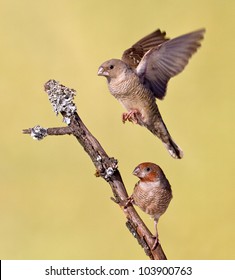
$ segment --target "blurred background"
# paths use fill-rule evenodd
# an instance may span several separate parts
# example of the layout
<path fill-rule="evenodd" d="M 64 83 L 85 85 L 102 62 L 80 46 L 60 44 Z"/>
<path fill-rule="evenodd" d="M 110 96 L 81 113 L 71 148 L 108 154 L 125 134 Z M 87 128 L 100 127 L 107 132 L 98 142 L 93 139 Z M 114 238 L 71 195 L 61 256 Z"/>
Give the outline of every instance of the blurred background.
<path fill-rule="evenodd" d="M 43 141 L 37 142 L 27 135 L 22 135 L 21 130 L 39 124 L 45 127 L 64 126 L 60 117 L 56 117 L 43 90 L 44 83 L 50 79 L 55 79 L 67 86 L 77 90 L 76 102 L 79 114 L 90 130 L 100 142 L 109 155 L 119 159 L 119 169 L 130 194 L 137 180 L 131 172 L 142 161 L 153 161 L 161 166 L 172 185 L 174 197 L 168 210 L 159 223 L 159 237 L 168 259 L 235 259 L 235 249 L 235 181 L 234 158 L 235 130 L 234 120 L 235 88 L 233 79 L 235 51 L 234 29 L 235 19 L 235 1 L 209 0 L 175 1 L 171 0 L 133 1 L 88 1 L 66 0 L 57 1 L 1 0 L 0 5 L 0 72 L 1 118 L 0 173 L 0 259 L 147 259 L 143 251 L 125 227 L 125 218 L 118 206 L 109 199 L 112 195 L 109 185 L 103 180 L 94 176 L 95 170 L 93 164 L 75 138 L 69 136 L 57 137 L 48 137 Z M 123 51 L 144 36 L 158 28 L 165 30 L 170 39 L 202 27 L 207 30 L 201 49 L 193 56 L 184 72 L 170 81 L 165 101 L 158 101 L 160 111 L 171 134 L 184 151 L 183 160 L 173 160 L 161 142 L 145 129 L 128 123 L 124 126 L 121 121 L 122 106 L 109 94 L 105 79 L 96 75 L 100 64 L 109 58 L 120 58 Z M 154 230 L 153 222 L 147 215 L 140 213 L 150 229 Z"/>

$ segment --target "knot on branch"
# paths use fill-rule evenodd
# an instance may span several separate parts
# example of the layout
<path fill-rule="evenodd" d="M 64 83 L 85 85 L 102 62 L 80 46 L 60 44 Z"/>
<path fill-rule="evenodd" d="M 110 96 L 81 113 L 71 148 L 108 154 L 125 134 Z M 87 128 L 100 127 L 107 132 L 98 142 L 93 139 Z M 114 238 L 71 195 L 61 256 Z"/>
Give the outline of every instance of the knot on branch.
<path fill-rule="evenodd" d="M 102 177 L 107 181 L 109 181 L 116 171 L 117 171 L 118 167 L 118 162 L 117 160 L 113 158 L 109 158 L 108 156 L 101 157 L 99 154 L 96 159 L 96 160 L 98 164 L 96 165 L 97 167 L 97 171 L 96 175 L 97 177 L 101 176 Z"/>
<path fill-rule="evenodd" d="M 59 84 L 59 82 L 54 80 L 49 80 L 46 84 L 45 82 L 44 88 L 47 94 L 48 94 L 49 100 L 53 107 L 54 112 L 55 112 L 57 116 L 60 112 L 64 117 L 63 121 L 67 124 L 70 124 L 70 118 L 77 110 L 75 103 L 73 101 L 75 94 L 76 96 L 76 91 L 67 87 L 63 85 Z"/>
<path fill-rule="evenodd" d="M 114 173 L 116 169 L 112 168 L 113 167 L 108 167 L 105 171 L 105 178 L 106 180 L 111 177 Z"/>
<path fill-rule="evenodd" d="M 48 135 L 47 130 L 47 129 L 42 127 L 39 125 L 35 126 L 31 129 L 31 130 L 30 134 L 33 139 L 38 140 L 42 140 L 44 138 Z"/>

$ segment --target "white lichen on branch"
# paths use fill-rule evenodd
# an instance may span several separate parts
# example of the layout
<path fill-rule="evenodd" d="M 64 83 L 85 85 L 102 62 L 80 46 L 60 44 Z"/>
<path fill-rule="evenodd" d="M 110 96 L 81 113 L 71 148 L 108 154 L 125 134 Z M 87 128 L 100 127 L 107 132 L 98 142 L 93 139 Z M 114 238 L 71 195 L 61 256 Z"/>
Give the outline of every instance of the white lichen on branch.
<path fill-rule="evenodd" d="M 47 133 L 47 129 L 42 127 L 39 125 L 36 126 L 31 129 L 31 133 L 30 134 L 33 139 L 37 140 L 41 140 L 47 136 L 48 135 Z"/>
<path fill-rule="evenodd" d="M 46 93 L 48 94 L 49 100 L 53 107 L 54 112 L 55 112 L 57 116 L 59 113 L 62 113 L 64 117 L 64 122 L 67 124 L 71 123 L 70 122 L 70 118 L 77 110 L 75 103 L 73 101 L 76 94 L 76 91 L 60 84 L 59 83 L 58 81 L 53 80 L 49 80 L 44 86 Z"/>
<path fill-rule="evenodd" d="M 106 179 L 110 178 L 114 173 L 115 171 L 116 170 L 111 167 L 108 167 L 105 171 L 105 179 Z"/>

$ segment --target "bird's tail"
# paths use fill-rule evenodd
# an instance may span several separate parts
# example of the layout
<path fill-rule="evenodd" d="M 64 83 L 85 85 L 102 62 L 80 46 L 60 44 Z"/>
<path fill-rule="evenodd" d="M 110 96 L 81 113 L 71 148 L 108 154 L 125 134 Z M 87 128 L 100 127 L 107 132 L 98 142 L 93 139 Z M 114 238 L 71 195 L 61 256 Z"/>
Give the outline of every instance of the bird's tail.
<path fill-rule="evenodd" d="M 172 157 L 176 159 L 181 159 L 183 156 L 183 152 L 181 148 L 175 143 L 171 137 L 170 136 L 168 140 L 166 144 L 165 142 L 164 144 Z"/>
<path fill-rule="evenodd" d="M 167 129 L 167 128 L 161 117 L 160 113 L 158 111 L 158 114 L 156 120 L 151 124 L 146 127 L 155 135 L 162 140 L 163 143 L 166 147 L 172 157 L 176 159 L 181 159 L 183 156 L 183 152 L 179 146 L 175 143 Z"/>

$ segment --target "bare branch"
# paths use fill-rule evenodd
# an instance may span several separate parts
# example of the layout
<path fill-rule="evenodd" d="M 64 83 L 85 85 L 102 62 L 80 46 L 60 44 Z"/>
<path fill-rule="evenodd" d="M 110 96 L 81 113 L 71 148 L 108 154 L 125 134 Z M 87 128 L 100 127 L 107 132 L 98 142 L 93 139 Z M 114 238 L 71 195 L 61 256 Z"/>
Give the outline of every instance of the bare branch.
<path fill-rule="evenodd" d="M 127 219 L 126 226 L 142 247 L 150 259 L 157 259 L 162 260 L 167 259 L 159 242 L 157 246 L 154 250 L 151 249 L 154 243 L 154 237 L 141 219 L 131 203 L 127 203 L 128 195 L 119 171 L 118 168 L 118 161 L 111 157 L 109 157 L 98 141 L 90 132 L 84 124 L 77 113 L 77 108 L 73 102 L 73 98 L 76 93 L 75 90 L 66 87 L 53 80 L 49 80 L 45 85 L 45 91 L 47 92 L 50 101 L 56 114 L 61 113 L 64 118 L 64 121 L 69 125 L 66 127 L 44 129 L 39 126 L 29 129 L 24 129 L 22 133 L 29 134 L 35 139 L 41 140 L 47 135 L 61 135 L 70 134 L 74 135 L 79 142 L 90 157 L 96 169 L 96 175 L 100 176 L 108 182 L 111 187 L 114 197 L 113 199 L 120 207 Z"/>

